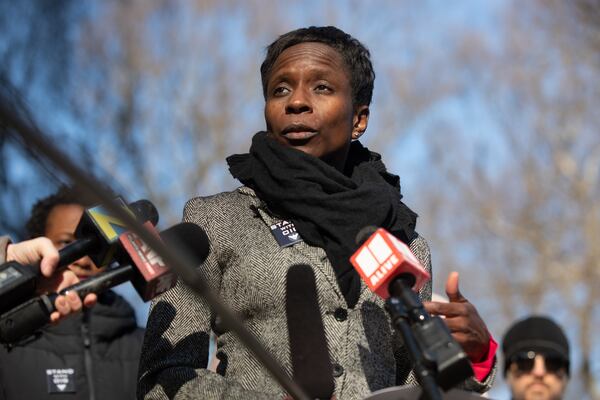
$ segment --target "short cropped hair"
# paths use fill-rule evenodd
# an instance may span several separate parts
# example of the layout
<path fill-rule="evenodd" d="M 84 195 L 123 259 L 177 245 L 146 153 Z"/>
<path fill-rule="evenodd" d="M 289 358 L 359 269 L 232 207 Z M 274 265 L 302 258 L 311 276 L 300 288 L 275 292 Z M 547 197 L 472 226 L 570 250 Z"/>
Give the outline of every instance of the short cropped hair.
<path fill-rule="evenodd" d="M 274 64 L 284 50 L 299 43 L 316 42 L 325 44 L 336 50 L 342 57 L 348 69 L 352 93 L 353 106 L 369 105 L 372 99 L 375 75 L 370 58 L 370 52 L 364 45 L 350 35 L 333 26 L 319 27 L 312 26 L 291 31 L 280 36 L 268 46 L 266 56 L 260 68 L 264 97 L 267 98 L 267 84 Z"/>
<path fill-rule="evenodd" d="M 39 200 L 32 206 L 31 214 L 26 224 L 26 231 L 29 238 L 33 238 L 43 236 L 46 230 L 48 217 L 53 208 L 59 205 L 64 205 L 75 204 L 80 205 L 85 208 L 90 207 L 94 202 L 86 196 L 82 194 L 81 190 L 72 186 L 62 185 L 55 193 Z"/>

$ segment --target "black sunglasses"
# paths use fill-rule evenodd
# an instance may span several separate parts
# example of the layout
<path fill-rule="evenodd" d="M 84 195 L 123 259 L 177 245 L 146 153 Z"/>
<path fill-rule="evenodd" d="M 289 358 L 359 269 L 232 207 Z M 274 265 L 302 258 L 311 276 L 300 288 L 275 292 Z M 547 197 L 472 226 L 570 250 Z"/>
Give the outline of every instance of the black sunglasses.
<path fill-rule="evenodd" d="M 559 356 L 549 355 L 532 351 L 527 352 L 517 353 L 509 358 L 509 365 L 514 363 L 519 371 L 525 373 L 530 372 L 534 366 L 536 356 L 540 355 L 544 358 L 546 372 L 557 374 L 561 373 L 561 371 L 565 373 L 568 371 L 568 361 Z"/>

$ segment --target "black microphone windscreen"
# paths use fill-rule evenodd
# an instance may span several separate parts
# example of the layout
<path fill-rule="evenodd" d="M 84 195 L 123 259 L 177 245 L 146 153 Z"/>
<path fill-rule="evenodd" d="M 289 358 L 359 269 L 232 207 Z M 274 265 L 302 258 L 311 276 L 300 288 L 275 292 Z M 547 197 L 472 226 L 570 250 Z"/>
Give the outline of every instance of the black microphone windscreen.
<path fill-rule="evenodd" d="M 357 246 L 361 246 L 378 228 L 376 226 L 368 225 L 370 226 L 363 227 L 357 234 L 355 238 L 355 242 Z"/>
<path fill-rule="evenodd" d="M 154 227 L 156 226 L 159 220 L 159 215 L 157 210 L 153 203 L 145 199 L 141 199 L 136 201 L 129 204 L 128 206 L 132 211 L 140 222 L 150 221 Z"/>
<path fill-rule="evenodd" d="M 295 264 L 287 271 L 286 288 L 286 314 L 290 345 L 291 361 L 293 373 L 293 379 L 306 390 L 310 397 L 314 399 L 330 399 L 334 391 L 333 369 L 329 355 L 325 332 L 318 301 L 314 272 L 310 266 L 305 264 Z"/>
<path fill-rule="evenodd" d="M 196 266 L 202 263 L 207 258 L 210 249 L 208 236 L 202 228 L 196 224 L 189 222 L 182 222 L 171 227 L 161 232 L 160 235 L 165 244 L 176 251 L 180 251 L 186 254 Z"/>

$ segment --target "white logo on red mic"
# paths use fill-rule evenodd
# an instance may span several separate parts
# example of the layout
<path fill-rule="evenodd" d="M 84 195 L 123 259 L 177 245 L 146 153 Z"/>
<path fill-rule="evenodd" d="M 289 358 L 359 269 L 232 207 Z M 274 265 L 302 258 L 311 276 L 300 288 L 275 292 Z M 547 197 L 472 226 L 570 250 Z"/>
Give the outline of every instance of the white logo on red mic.
<path fill-rule="evenodd" d="M 134 235 L 131 236 L 133 242 L 137 245 L 136 251 L 139 256 L 141 261 L 145 263 L 150 272 L 154 275 L 156 274 L 158 269 L 166 267 L 161 257 L 149 246 L 142 240 L 138 237 Z"/>
<path fill-rule="evenodd" d="M 371 290 L 383 298 L 389 298 L 388 285 L 391 279 L 400 273 L 406 272 L 414 275 L 416 280 L 413 290 L 418 291 L 431 276 L 426 272 L 418 260 L 411 251 L 408 246 L 384 229 L 380 228 L 375 231 L 353 255 L 350 260 L 364 281 Z"/>

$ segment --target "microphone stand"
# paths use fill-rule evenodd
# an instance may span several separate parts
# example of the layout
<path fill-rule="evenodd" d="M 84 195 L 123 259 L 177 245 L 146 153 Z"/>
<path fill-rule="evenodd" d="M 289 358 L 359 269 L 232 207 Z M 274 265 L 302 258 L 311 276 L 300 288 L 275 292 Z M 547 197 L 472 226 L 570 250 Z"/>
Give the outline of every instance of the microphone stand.
<path fill-rule="evenodd" d="M 417 294 L 411 289 L 416 279 L 410 274 L 401 274 L 389 284 L 390 297 L 386 302 L 386 309 L 390 315 L 393 326 L 403 336 L 404 344 L 413 363 L 413 369 L 422 388 L 421 400 L 442 400 L 440 387 L 445 391 L 473 375 L 473 371 L 466 354 L 454 339 L 442 319 L 438 317 L 431 317 L 427 312 Z"/>

